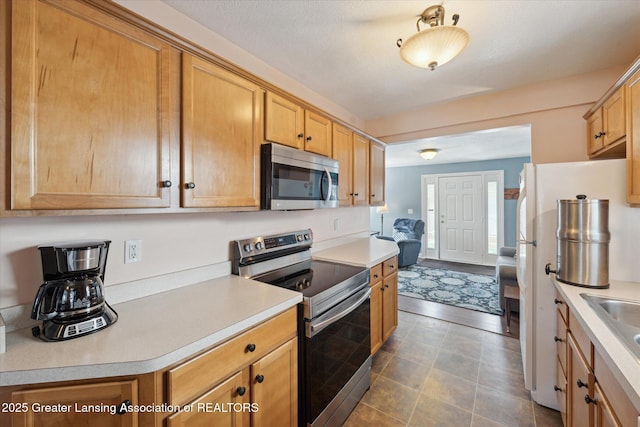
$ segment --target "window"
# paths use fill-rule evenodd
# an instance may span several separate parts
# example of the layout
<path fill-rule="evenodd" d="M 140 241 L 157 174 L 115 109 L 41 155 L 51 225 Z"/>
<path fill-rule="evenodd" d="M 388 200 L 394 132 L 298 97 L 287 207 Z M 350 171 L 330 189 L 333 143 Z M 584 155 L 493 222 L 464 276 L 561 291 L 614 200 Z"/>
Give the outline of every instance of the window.
<path fill-rule="evenodd" d="M 427 233 L 426 231 L 427 241 L 427 249 L 435 249 L 436 245 L 435 236 L 436 236 L 435 229 L 435 184 L 427 184 L 427 192 L 426 205 L 427 203 L 426 223 Z"/>
<path fill-rule="evenodd" d="M 498 251 L 498 195 L 497 197 L 498 182 L 490 179 L 487 183 L 487 193 L 486 191 L 487 198 L 486 202 L 487 210 L 486 214 L 487 216 L 487 254 L 493 255 L 497 255 Z"/>

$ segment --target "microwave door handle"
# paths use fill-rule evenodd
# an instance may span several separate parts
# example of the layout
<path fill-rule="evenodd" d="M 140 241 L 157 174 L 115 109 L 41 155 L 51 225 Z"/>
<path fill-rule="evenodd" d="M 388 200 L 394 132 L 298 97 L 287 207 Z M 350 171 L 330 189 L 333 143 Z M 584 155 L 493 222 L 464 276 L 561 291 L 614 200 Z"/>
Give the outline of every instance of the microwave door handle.
<path fill-rule="evenodd" d="M 327 175 L 328 179 L 328 185 L 326 198 L 324 199 L 325 203 L 328 203 L 329 202 L 331 197 L 332 181 L 331 175 L 329 171 L 325 166 L 324 169 L 324 173 Z"/>

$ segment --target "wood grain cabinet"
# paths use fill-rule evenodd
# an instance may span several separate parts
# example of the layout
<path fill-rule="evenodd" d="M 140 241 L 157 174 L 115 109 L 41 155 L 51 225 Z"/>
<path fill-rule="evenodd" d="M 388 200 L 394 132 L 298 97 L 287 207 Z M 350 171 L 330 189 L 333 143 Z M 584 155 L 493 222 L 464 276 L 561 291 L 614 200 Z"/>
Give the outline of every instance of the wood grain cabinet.
<path fill-rule="evenodd" d="M 371 299 L 371 354 L 375 354 L 378 350 L 391 335 L 395 330 L 398 324 L 397 269 L 397 255 L 375 266 L 370 269 L 370 285 L 372 290 Z"/>
<path fill-rule="evenodd" d="M 119 381 L 99 382 L 88 384 L 66 386 L 62 385 L 13 392 L 11 397 L 13 406 L 11 425 L 15 427 L 21 426 L 28 427 L 47 426 L 51 427 L 82 426 L 135 426 L 140 425 L 139 412 L 127 412 L 126 407 L 138 405 L 138 383 L 136 379 Z"/>
<path fill-rule="evenodd" d="M 369 149 L 370 155 L 369 162 L 370 166 L 369 189 L 369 204 L 373 206 L 381 206 L 385 204 L 385 147 L 381 144 L 371 140 Z"/>
<path fill-rule="evenodd" d="M 625 92 L 624 87 L 620 87 L 606 100 L 600 108 L 593 112 L 591 116 L 587 117 L 588 141 L 588 152 L 591 158 L 607 158 L 624 157 L 625 149 L 626 125 L 625 102 Z"/>
<path fill-rule="evenodd" d="M 556 299 L 558 322 L 558 330 L 554 338 L 556 342 L 558 354 L 556 390 L 563 424 L 569 427 L 598 427 L 629 426 L 636 425 L 640 418 L 640 414 L 615 378 L 613 374 L 577 319 L 559 295 Z"/>
<path fill-rule="evenodd" d="M 332 141 L 332 121 L 327 117 L 314 111 L 306 109 L 292 101 L 269 91 L 265 97 L 265 139 L 274 142 L 311 152 L 331 157 Z"/>
<path fill-rule="evenodd" d="M 353 193 L 352 195 L 353 205 L 369 205 L 369 139 L 360 134 L 354 133 L 353 136 L 353 156 L 352 171 Z"/>
<path fill-rule="evenodd" d="M 626 150 L 627 164 L 627 202 L 632 205 L 640 206 L 640 70 L 635 72 L 625 86 L 626 96 L 625 95 L 627 119 L 626 121 L 627 127 L 627 146 Z"/>
<path fill-rule="evenodd" d="M 340 206 L 349 206 L 353 204 L 353 132 L 347 127 L 335 123 L 333 124 L 332 149 L 332 157 L 339 162 L 338 202 Z"/>
<path fill-rule="evenodd" d="M 183 54 L 182 71 L 182 207 L 230 207 L 258 209 L 260 201 L 259 178 L 259 152 L 263 137 L 263 120 L 262 115 L 264 92 L 259 86 L 214 64 L 187 54 Z"/>
<path fill-rule="evenodd" d="M 80 2 L 58 1 L 21 0 L 12 3 L 11 64 L 11 160 L 10 175 L 11 187 L 10 208 L 15 210 L 130 208 L 168 207 L 170 203 L 171 168 L 170 145 L 172 126 L 171 103 L 175 100 L 179 59 L 178 51 L 147 33 Z"/>
<path fill-rule="evenodd" d="M 293 308 L 213 349 L 182 363 L 166 372 L 166 401 L 172 405 L 188 406 L 192 409 L 187 412 L 178 412 L 167 418 L 167 427 L 208 425 L 235 426 L 242 425 L 261 426 L 297 426 L 297 364 L 296 309 Z"/>

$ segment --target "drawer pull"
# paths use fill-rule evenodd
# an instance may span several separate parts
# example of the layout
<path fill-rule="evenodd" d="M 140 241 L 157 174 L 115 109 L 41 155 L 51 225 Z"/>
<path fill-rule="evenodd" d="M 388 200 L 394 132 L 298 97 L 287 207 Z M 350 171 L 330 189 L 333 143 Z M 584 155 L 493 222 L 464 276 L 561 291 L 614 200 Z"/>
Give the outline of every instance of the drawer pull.
<path fill-rule="evenodd" d="M 246 388 L 241 386 L 237 388 L 236 391 L 239 396 L 243 396 L 246 392 Z"/>
<path fill-rule="evenodd" d="M 246 351 L 249 352 L 254 352 L 256 348 L 256 345 L 252 343 L 251 343 L 246 346 Z"/>
<path fill-rule="evenodd" d="M 554 341 L 557 342 L 563 342 L 563 339 L 560 338 L 556 336 L 554 336 Z"/>
<path fill-rule="evenodd" d="M 588 387 L 588 384 L 584 383 L 579 379 L 576 381 L 576 385 L 580 388 L 584 387 Z"/>
<path fill-rule="evenodd" d="M 390 267 L 391 269 L 395 268 L 395 265 L 391 264 Z"/>
<path fill-rule="evenodd" d="M 556 385 L 554 385 L 554 391 L 558 392 L 559 391 L 563 391 L 561 388 Z"/>
<path fill-rule="evenodd" d="M 588 394 L 586 395 L 585 395 L 584 399 L 586 403 L 587 404 L 589 404 L 594 403 L 592 404 L 597 405 L 597 401 L 594 399 L 592 399 Z"/>
<path fill-rule="evenodd" d="M 261 383 L 264 381 L 264 376 L 260 374 L 257 374 L 255 378 L 256 382 Z"/>
<path fill-rule="evenodd" d="M 132 404 L 130 400 L 129 399 L 125 399 L 119 406 L 118 404 L 118 408 L 116 412 L 119 415 L 123 415 L 127 413 L 127 407 L 131 406 Z"/>
<path fill-rule="evenodd" d="M 556 305 L 563 304 L 563 301 L 560 300 L 556 298 L 555 300 L 554 298 L 554 302 Z"/>

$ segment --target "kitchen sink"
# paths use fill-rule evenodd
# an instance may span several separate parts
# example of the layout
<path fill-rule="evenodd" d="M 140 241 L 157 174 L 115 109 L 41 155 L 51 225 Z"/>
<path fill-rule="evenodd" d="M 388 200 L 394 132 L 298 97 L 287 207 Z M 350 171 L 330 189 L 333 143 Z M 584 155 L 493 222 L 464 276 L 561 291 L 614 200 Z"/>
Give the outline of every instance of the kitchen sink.
<path fill-rule="evenodd" d="M 610 330 L 620 338 L 622 342 L 636 358 L 640 363 L 640 301 L 606 297 L 582 293 L 580 294 Z"/>

